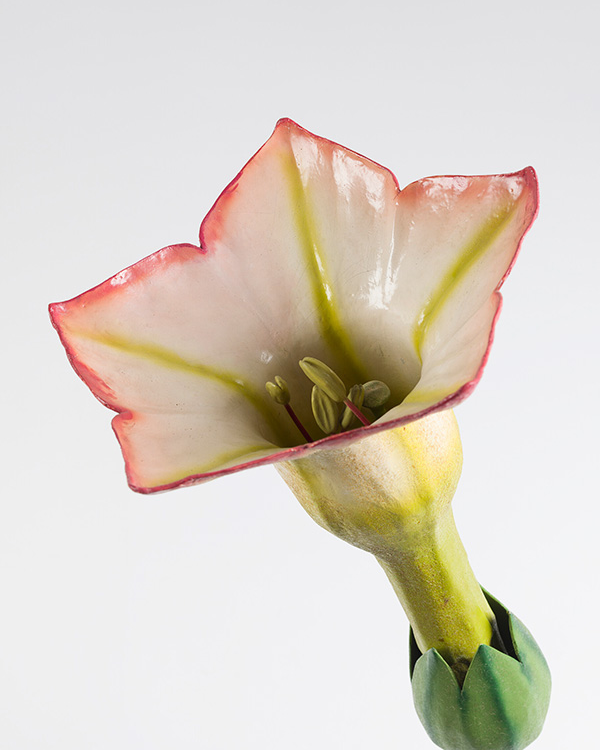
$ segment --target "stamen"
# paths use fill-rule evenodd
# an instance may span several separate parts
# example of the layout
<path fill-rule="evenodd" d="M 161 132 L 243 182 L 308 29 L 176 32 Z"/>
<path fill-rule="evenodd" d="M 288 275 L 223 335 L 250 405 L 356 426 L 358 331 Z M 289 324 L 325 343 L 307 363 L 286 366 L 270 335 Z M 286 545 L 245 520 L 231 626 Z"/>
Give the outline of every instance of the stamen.
<path fill-rule="evenodd" d="M 343 382 L 335 372 L 325 364 L 316 358 L 310 357 L 306 357 L 299 362 L 299 364 L 305 375 L 327 395 L 334 402 L 342 402 L 346 397 L 346 389 Z"/>
<path fill-rule="evenodd" d="M 352 401 L 348 398 L 344 398 L 343 402 L 350 411 L 361 421 L 363 425 L 367 426 L 371 424 L 371 423 L 358 407 L 352 403 Z"/>
<path fill-rule="evenodd" d="M 335 372 L 320 360 L 312 357 L 306 357 L 298 363 L 306 376 L 334 402 L 343 402 L 350 411 L 365 425 L 370 425 L 370 421 L 367 418 L 360 410 L 346 395 L 346 390 L 343 382 Z"/>
<path fill-rule="evenodd" d="M 315 385 L 312 390 L 311 397 L 311 404 L 314 417 L 317 424 L 322 431 L 328 435 L 334 432 L 337 426 L 339 411 L 338 404 L 331 400 L 325 392 Z"/>
<path fill-rule="evenodd" d="M 300 432 L 307 442 L 313 442 L 312 438 L 308 432 L 304 427 L 289 403 L 284 405 L 284 407 L 295 424 Z"/>
<path fill-rule="evenodd" d="M 364 384 L 364 405 L 368 408 L 377 408 L 385 405 L 391 396 L 391 392 L 388 386 L 380 380 L 372 380 Z"/>
<path fill-rule="evenodd" d="M 268 381 L 265 386 L 268 393 L 277 403 L 284 405 L 289 403 L 290 399 L 290 394 L 289 389 L 285 380 L 279 376 L 275 376 L 275 383 Z"/>
<path fill-rule="evenodd" d="M 354 385 L 350 390 L 347 397 L 359 410 L 362 406 L 364 401 L 365 390 L 363 385 Z M 347 407 L 345 407 L 341 421 L 341 428 L 344 430 L 349 428 L 355 416 L 353 412 Z"/>
<path fill-rule="evenodd" d="M 304 438 L 308 442 L 313 442 L 312 438 L 299 419 L 290 404 L 290 394 L 289 389 L 285 380 L 279 376 L 274 377 L 275 382 L 268 381 L 265 385 L 268 394 L 278 403 L 284 406 L 288 414 Z"/>
<path fill-rule="evenodd" d="M 380 418 L 385 412 L 384 406 L 392 395 L 388 386 L 381 381 L 375 380 L 369 381 L 363 385 L 354 385 L 347 396 L 343 381 L 331 368 L 321 361 L 313 357 L 304 357 L 299 364 L 304 373 L 320 391 L 322 396 L 313 388 L 311 399 L 315 418 L 319 427 L 327 434 L 334 432 L 330 421 L 332 413 L 331 405 L 322 397 L 326 395 L 331 402 L 342 403 L 346 406 L 340 421 L 341 430 L 348 429 L 352 423 L 353 415 L 357 417 L 363 425 L 368 426 L 371 422 L 360 409 L 363 405 L 372 411 L 375 418 Z"/>
<path fill-rule="evenodd" d="M 365 395 L 364 406 L 370 409 L 376 419 L 382 417 L 386 412 L 385 404 L 389 401 L 391 394 L 389 387 L 381 381 L 377 380 L 372 380 L 364 384 L 365 390 Z"/>

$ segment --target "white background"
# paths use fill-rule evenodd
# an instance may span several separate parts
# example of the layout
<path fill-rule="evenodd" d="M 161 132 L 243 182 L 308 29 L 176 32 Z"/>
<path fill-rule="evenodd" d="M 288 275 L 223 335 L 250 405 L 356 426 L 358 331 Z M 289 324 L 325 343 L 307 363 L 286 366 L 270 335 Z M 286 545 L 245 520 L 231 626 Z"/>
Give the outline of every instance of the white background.
<path fill-rule="evenodd" d="M 46 303 L 70 298 L 166 244 L 197 241 L 198 225 L 218 194 L 285 115 L 392 168 L 402 185 L 429 174 L 506 172 L 534 165 L 541 183 L 541 212 L 505 290 L 505 304 L 489 366 L 475 394 L 457 410 L 466 454 L 463 476 L 454 505 L 459 527 L 478 579 L 520 616 L 537 637 L 553 669 L 554 689 L 549 718 L 535 749 L 593 748 L 597 733 L 598 679 L 598 364 L 598 21 L 591 2 L 330 2 L 113 2 L 22 2 L 6 2 L 0 23 L 2 66 L 2 306 L 3 478 L 0 541 L 0 746 L 9 750 L 184 750 L 432 748 L 413 711 L 407 669 L 407 624 L 400 606 L 375 560 L 325 533 L 307 517 L 271 466 L 197 487 L 145 498 L 128 490 L 110 416 L 73 373 L 47 317 Z"/>

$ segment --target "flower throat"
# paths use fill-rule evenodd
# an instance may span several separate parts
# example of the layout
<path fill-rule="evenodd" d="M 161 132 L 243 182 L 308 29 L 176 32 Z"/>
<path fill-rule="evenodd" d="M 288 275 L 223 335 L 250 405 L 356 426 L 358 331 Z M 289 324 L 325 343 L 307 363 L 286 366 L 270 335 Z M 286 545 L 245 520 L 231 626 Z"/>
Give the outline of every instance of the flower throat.
<path fill-rule="evenodd" d="M 365 425 L 371 424 L 372 420 L 363 412 L 363 408 L 369 410 L 375 420 L 379 418 L 387 411 L 385 407 L 391 396 L 390 388 L 380 380 L 372 380 L 362 384 L 355 384 L 348 391 L 342 380 L 331 368 L 321 361 L 312 357 L 307 357 L 299 361 L 300 368 L 313 384 L 311 395 L 311 405 L 314 418 L 320 430 L 326 435 L 354 429 L 358 421 Z M 290 403 L 291 398 L 289 389 L 285 379 L 275 375 L 274 382 L 268 381 L 265 386 L 268 393 L 275 402 L 283 405 L 291 419 L 307 442 L 314 441 L 298 417 Z"/>

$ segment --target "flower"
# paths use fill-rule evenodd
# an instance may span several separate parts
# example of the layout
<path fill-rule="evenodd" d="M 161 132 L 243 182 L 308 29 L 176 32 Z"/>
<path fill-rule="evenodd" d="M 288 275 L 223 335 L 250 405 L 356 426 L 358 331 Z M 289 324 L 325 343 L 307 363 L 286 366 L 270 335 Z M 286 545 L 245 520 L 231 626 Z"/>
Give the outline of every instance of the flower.
<path fill-rule="evenodd" d="M 302 456 L 410 422 L 459 403 L 475 388 L 487 360 L 501 303 L 499 288 L 513 264 L 521 242 L 537 212 L 537 183 L 533 169 L 495 176 L 445 176 L 422 179 L 400 190 L 393 174 L 365 157 L 310 133 L 287 119 L 279 121 L 272 136 L 221 194 L 200 227 L 200 245 L 183 244 L 166 247 L 71 301 L 50 305 L 50 314 L 74 368 L 100 401 L 118 413 L 112 423 L 124 454 L 129 485 L 139 492 L 152 492 L 194 483 L 253 466 Z M 311 435 L 319 434 L 310 406 L 312 385 L 297 366 L 304 357 L 315 357 L 331 366 L 348 385 L 381 379 L 391 390 L 390 410 L 370 425 L 306 442 L 283 408 L 264 389 L 277 375 L 286 381 L 296 413 Z"/>
<path fill-rule="evenodd" d="M 281 120 L 270 138 L 220 196 L 200 227 L 200 246 L 185 244 L 166 247 L 77 298 L 50 306 L 51 317 L 76 371 L 103 403 L 118 412 L 112 423 L 123 450 L 130 487 L 141 492 L 154 492 L 201 481 L 252 466 L 273 463 L 312 519 L 339 537 L 376 555 L 411 622 L 411 677 L 416 710 L 432 740 L 443 748 L 524 748 L 540 733 L 548 706 L 551 680 L 544 657 L 524 626 L 479 587 L 456 529 L 450 505 L 463 465 L 460 438 L 451 408 L 474 390 L 487 360 L 502 299 L 498 290 L 512 266 L 522 240 L 537 212 L 537 182 L 531 167 L 509 175 L 425 178 L 401 190 L 390 171 L 351 151 L 305 131 L 290 120 Z"/>

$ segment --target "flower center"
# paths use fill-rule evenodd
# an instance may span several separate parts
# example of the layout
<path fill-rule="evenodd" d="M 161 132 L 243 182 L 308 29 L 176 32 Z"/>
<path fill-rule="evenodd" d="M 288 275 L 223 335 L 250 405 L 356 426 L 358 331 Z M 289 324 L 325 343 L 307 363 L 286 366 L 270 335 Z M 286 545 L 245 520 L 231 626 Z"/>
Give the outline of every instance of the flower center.
<path fill-rule="evenodd" d="M 326 435 L 353 429 L 357 426 L 357 422 L 367 425 L 371 424 L 370 414 L 376 420 L 387 411 L 385 407 L 391 395 L 389 387 L 381 381 L 374 380 L 361 384 L 355 384 L 348 391 L 342 379 L 327 365 L 314 357 L 306 357 L 299 362 L 299 366 L 310 381 L 314 383 L 311 395 L 311 404 L 313 416 L 320 430 Z M 301 422 L 290 403 L 291 395 L 286 381 L 278 375 L 273 380 L 266 383 L 266 389 L 273 400 L 282 405 L 306 441 L 312 443 L 312 438 Z"/>

